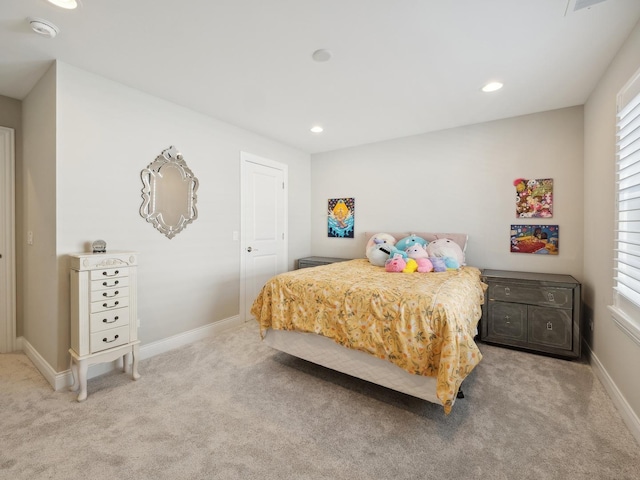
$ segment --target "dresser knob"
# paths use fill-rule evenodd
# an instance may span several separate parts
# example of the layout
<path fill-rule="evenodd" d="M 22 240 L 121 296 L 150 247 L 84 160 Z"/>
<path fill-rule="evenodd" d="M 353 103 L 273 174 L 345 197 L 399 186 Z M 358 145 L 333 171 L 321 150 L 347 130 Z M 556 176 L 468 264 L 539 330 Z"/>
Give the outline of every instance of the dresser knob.
<path fill-rule="evenodd" d="M 119 291 L 115 291 L 113 295 L 108 295 L 105 291 L 103 294 L 104 297 L 111 298 L 117 296 L 119 293 Z"/>
<path fill-rule="evenodd" d="M 115 280 L 113 284 L 111 285 L 109 285 L 107 281 L 103 282 L 103 286 L 110 287 L 117 286 L 119 284 L 119 280 Z"/>
<path fill-rule="evenodd" d="M 117 276 L 119 273 L 118 269 L 117 271 L 116 269 L 112 275 L 110 275 L 105 271 L 103 271 L 103 276 Z"/>
<path fill-rule="evenodd" d="M 508 296 L 510 295 L 510 289 L 509 287 L 505 287 L 505 295 Z"/>
<path fill-rule="evenodd" d="M 118 305 L 119 303 L 119 301 L 115 301 L 114 304 L 115 305 L 109 306 L 108 303 L 103 303 L 103 307 L 106 308 L 112 308 Z"/>
<path fill-rule="evenodd" d="M 107 337 L 103 338 L 103 342 L 106 343 L 111 343 L 115 341 L 115 340 L 119 338 L 119 335 L 115 335 L 113 340 L 107 340 Z"/>

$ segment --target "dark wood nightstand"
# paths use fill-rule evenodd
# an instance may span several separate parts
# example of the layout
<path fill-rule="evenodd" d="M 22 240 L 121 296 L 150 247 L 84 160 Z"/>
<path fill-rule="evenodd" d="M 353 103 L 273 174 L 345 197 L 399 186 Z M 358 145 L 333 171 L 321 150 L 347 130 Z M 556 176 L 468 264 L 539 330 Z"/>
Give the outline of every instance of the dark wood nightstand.
<path fill-rule="evenodd" d="M 345 258 L 315 256 L 300 258 L 298 261 L 298 269 L 311 267 L 345 261 L 350 260 Z"/>
<path fill-rule="evenodd" d="M 579 358 L 581 353 L 581 324 L 580 320 L 581 284 L 570 275 L 547 274 L 496 270 L 483 270 L 482 279 L 488 286 L 485 296 L 481 326 L 481 340 L 487 343 L 510 346 L 567 358 Z"/>

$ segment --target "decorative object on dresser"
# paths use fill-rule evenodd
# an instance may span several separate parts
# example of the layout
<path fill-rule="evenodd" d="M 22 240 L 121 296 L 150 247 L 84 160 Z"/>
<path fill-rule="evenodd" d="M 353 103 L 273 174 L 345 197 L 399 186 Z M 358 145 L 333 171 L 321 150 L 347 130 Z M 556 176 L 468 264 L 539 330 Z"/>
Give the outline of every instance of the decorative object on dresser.
<path fill-rule="evenodd" d="M 487 343 L 515 347 L 566 358 L 579 358 L 581 353 L 581 285 L 573 276 L 567 275 L 521 272 L 487 269 L 482 272 L 482 279 L 488 285 L 481 324 L 481 340 Z"/>
<path fill-rule="evenodd" d="M 140 208 L 141 216 L 169 239 L 173 237 L 196 219 L 198 215 L 196 206 L 197 198 L 196 192 L 199 186 L 199 182 L 187 165 L 182 155 L 175 147 L 171 146 L 163 151 L 151 164 L 140 173 L 143 184 L 142 194 L 143 202 Z"/>
<path fill-rule="evenodd" d="M 330 264 L 332 263 L 346 261 L 350 259 L 332 257 L 312 256 L 310 257 L 300 258 L 298 261 L 298 269 Z"/>
<path fill-rule="evenodd" d="M 71 368 L 74 378 L 73 391 L 79 390 L 77 401 L 84 401 L 87 396 L 87 374 L 89 366 L 122 358 L 124 372 L 130 372 L 134 380 L 140 378 L 137 368 L 139 350 L 137 308 L 137 252 L 121 251 L 108 253 L 82 253 L 70 255 L 71 347 L 69 351 L 71 356 Z"/>

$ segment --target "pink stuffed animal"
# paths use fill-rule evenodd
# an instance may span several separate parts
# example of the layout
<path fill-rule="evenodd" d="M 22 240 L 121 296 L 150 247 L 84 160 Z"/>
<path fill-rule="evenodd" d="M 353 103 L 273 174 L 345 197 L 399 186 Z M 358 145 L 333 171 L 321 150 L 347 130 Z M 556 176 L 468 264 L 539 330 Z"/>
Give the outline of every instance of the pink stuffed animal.
<path fill-rule="evenodd" d="M 427 252 L 423 246 L 419 244 L 414 244 L 406 249 L 407 254 L 410 259 L 414 259 L 417 264 L 417 272 L 424 273 L 433 271 L 434 267 L 429 257 Z"/>
<path fill-rule="evenodd" d="M 397 254 L 391 258 L 386 261 L 385 266 L 385 270 L 388 272 L 401 272 L 405 269 L 407 264 L 401 255 Z"/>

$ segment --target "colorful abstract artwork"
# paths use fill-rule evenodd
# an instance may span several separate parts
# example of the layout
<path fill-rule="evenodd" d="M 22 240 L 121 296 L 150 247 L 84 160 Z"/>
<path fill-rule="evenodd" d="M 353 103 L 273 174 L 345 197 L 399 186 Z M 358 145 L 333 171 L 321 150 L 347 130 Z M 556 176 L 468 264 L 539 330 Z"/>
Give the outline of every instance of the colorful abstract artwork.
<path fill-rule="evenodd" d="M 549 218 L 553 216 L 553 179 L 535 179 L 531 180 L 519 178 L 514 181 L 514 185 L 516 189 L 516 218 Z"/>
<path fill-rule="evenodd" d="M 511 242 L 510 251 L 516 253 L 529 253 L 557 255 L 559 250 L 559 229 L 558 225 L 511 225 Z"/>
<path fill-rule="evenodd" d="M 328 237 L 349 238 L 354 238 L 354 222 L 355 198 L 342 198 L 340 199 L 328 199 Z"/>

